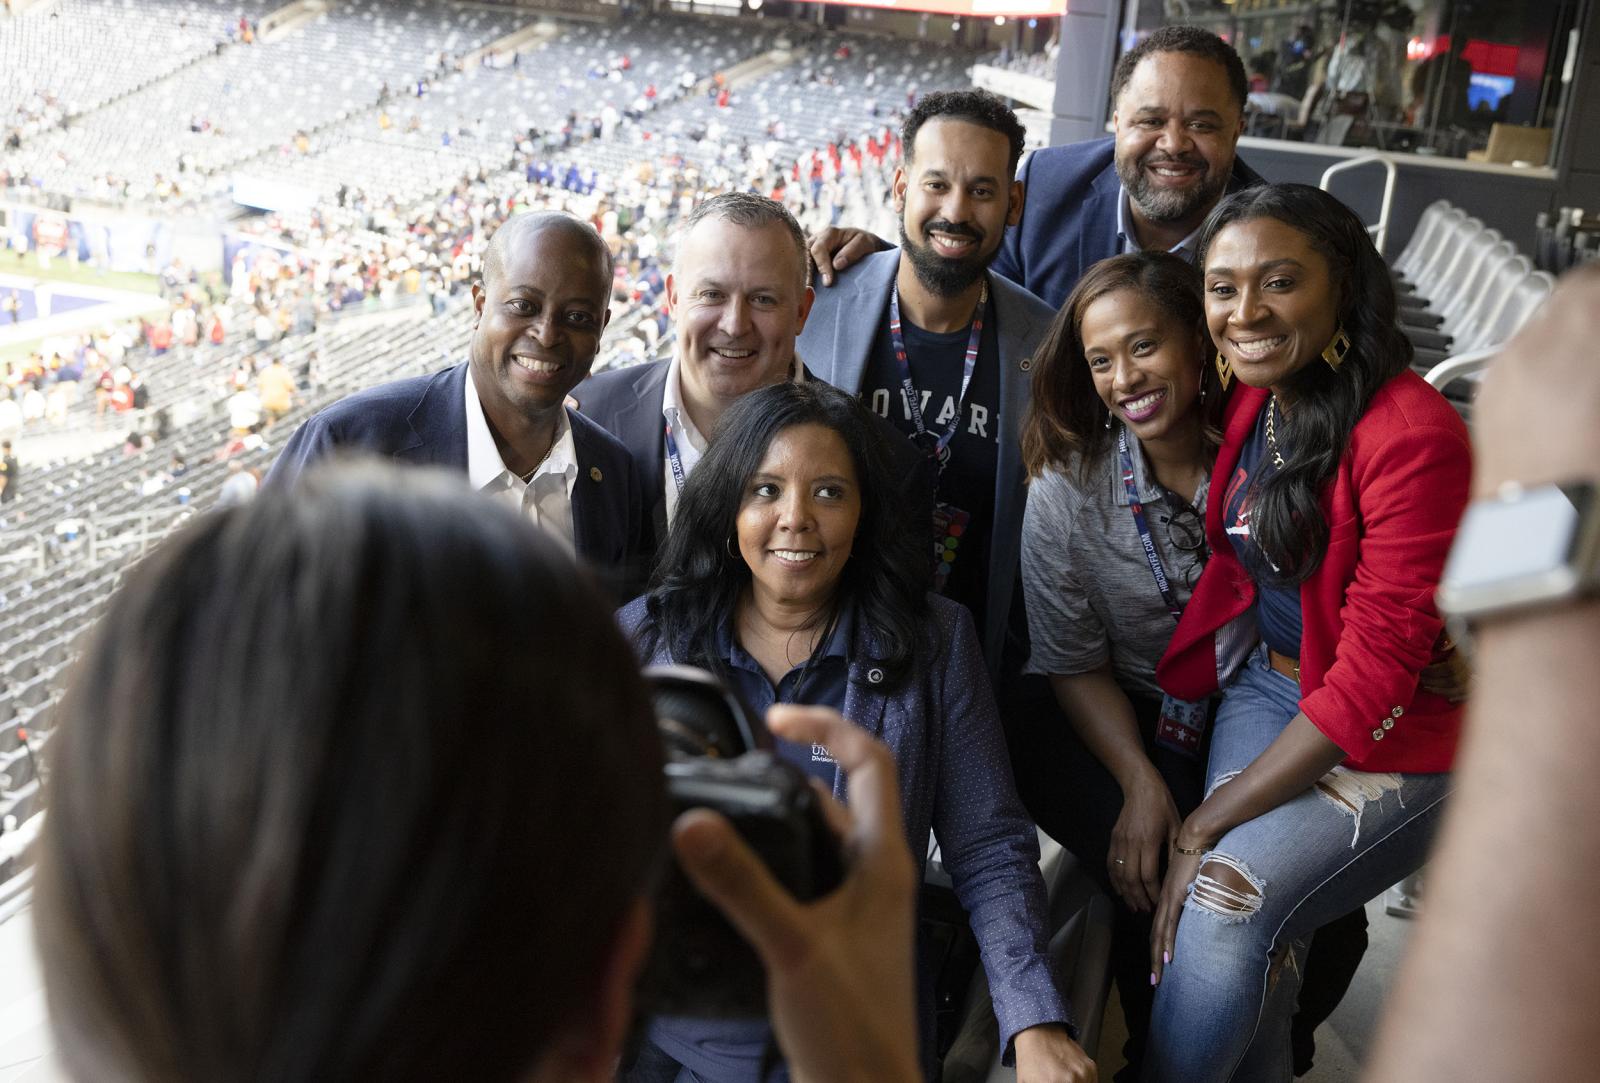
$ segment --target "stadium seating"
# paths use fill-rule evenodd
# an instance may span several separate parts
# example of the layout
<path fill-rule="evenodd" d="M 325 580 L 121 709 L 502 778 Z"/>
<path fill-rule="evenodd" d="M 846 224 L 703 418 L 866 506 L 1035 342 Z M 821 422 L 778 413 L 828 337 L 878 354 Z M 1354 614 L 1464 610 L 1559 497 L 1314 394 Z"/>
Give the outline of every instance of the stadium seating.
<path fill-rule="evenodd" d="M 1441 200 L 1427 207 L 1392 269 L 1402 290 L 1401 325 L 1415 348 L 1414 367 L 1454 400 L 1465 415 L 1479 370 L 1539 307 L 1555 287 L 1554 275 L 1538 269 L 1497 231 Z"/>

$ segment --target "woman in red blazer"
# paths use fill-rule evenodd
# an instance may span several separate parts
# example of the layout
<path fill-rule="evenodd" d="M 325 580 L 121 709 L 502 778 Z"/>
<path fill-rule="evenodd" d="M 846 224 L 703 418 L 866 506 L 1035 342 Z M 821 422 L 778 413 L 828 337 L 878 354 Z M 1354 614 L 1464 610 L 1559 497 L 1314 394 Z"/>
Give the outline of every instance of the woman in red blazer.
<path fill-rule="evenodd" d="M 1290 1080 L 1288 1033 L 1307 935 L 1420 867 L 1442 806 L 1461 720 L 1460 707 L 1417 686 L 1443 635 L 1433 593 L 1468 494 L 1471 465 L 1467 430 L 1447 401 L 1410 371 L 1411 347 L 1395 323 L 1396 301 L 1388 272 L 1359 218 L 1328 194 L 1304 185 L 1277 185 L 1237 193 L 1218 207 L 1203 230 L 1200 246 L 1208 321 L 1220 372 L 1242 383 L 1229 406 L 1206 513 L 1212 555 L 1156 674 L 1169 695 L 1194 701 L 1223 690 L 1207 770 L 1207 796 L 1181 826 L 1159 902 L 1152 939 L 1152 983 L 1159 983 L 1146 1061 L 1147 1081 Z"/>

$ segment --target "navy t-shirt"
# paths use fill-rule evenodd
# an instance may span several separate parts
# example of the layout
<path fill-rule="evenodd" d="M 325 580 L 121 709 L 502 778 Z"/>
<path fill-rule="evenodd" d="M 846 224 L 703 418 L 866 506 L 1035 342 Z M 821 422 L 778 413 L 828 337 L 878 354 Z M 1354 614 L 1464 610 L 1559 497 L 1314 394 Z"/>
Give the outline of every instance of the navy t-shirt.
<path fill-rule="evenodd" d="M 959 423 L 949 445 L 950 457 L 936 489 L 935 523 L 930 528 L 930 540 L 937 548 L 936 557 L 949 571 L 934 583 L 938 592 L 968 607 L 978 628 L 986 627 L 990 540 L 993 528 L 1000 419 L 1000 370 L 993 297 L 987 307 L 973 379 L 963 399 L 960 387 L 971 326 L 949 333 L 931 333 L 907 321 L 902 309 L 902 332 L 912 379 L 920 397 L 924 427 L 937 437 L 959 412 Z M 910 437 L 916 432 L 904 394 L 900 368 L 894 354 L 886 304 L 863 377 L 861 398 L 871 409 Z"/>
<path fill-rule="evenodd" d="M 1269 402 L 1261 411 L 1254 429 L 1241 451 L 1239 461 L 1227 486 L 1223 507 L 1225 531 L 1238 557 L 1255 582 L 1257 595 L 1256 606 L 1259 634 L 1270 649 L 1290 657 L 1299 658 L 1302 633 L 1302 612 L 1298 586 L 1274 586 L 1271 564 L 1251 535 L 1251 491 L 1259 476 L 1273 468 L 1265 434 L 1265 423 L 1272 406 Z M 1286 435 L 1276 431 L 1280 453 L 1287 451 Z"/>

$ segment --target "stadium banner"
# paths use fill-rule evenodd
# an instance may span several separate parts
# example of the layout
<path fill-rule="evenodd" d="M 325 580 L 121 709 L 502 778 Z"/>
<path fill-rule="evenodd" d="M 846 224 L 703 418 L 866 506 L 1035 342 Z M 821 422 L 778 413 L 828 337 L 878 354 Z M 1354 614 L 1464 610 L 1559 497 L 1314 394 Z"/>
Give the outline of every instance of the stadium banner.
<path fill-rule="evenodd" d="M 842 4 L 853 7 L 868 7 L 908 12 L 984 18 L 1002 17 L 1015 18 L 1059 16 L 1065 14 L 1067 7 L 1066 0 L 799 0 L 808 3 Z"/>
<path fill-rule="evenodd" d="M 23 205 L 9 205 L 7 209 L 12 235 L 23 239 L 27 250 L 51 258 L 67 255 L 79 262 L 118 272 L 154 273 L 172 258 L 174 234 L 170 224 L 148 217 L 111 214 L 83 216 Z"/>
<path fill-rule="evenodd" d="M 260 269 L 270 276 L 275 276 L 282 265 L 286 263 L 297 267 L 306 264 L 302 254 L 295 246 L 260 235 L 229 231 L 223 234 L 223 256 L 222 267 L 224 283 L 231 287 L 236 279 L 246 272 Z"/>

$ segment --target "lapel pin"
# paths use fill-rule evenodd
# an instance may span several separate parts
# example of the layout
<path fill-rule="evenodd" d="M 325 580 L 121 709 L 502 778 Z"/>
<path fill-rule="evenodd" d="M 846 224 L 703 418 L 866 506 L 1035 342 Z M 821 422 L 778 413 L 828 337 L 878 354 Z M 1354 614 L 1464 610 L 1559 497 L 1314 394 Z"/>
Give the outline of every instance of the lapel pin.
<path fill-rule="evenodd" d="M 603 480 L 603 474 L 601 470 L 598 466 L 592 466 L 589 472 L 589 475 L 594 482 L 598 483 Z"/>

